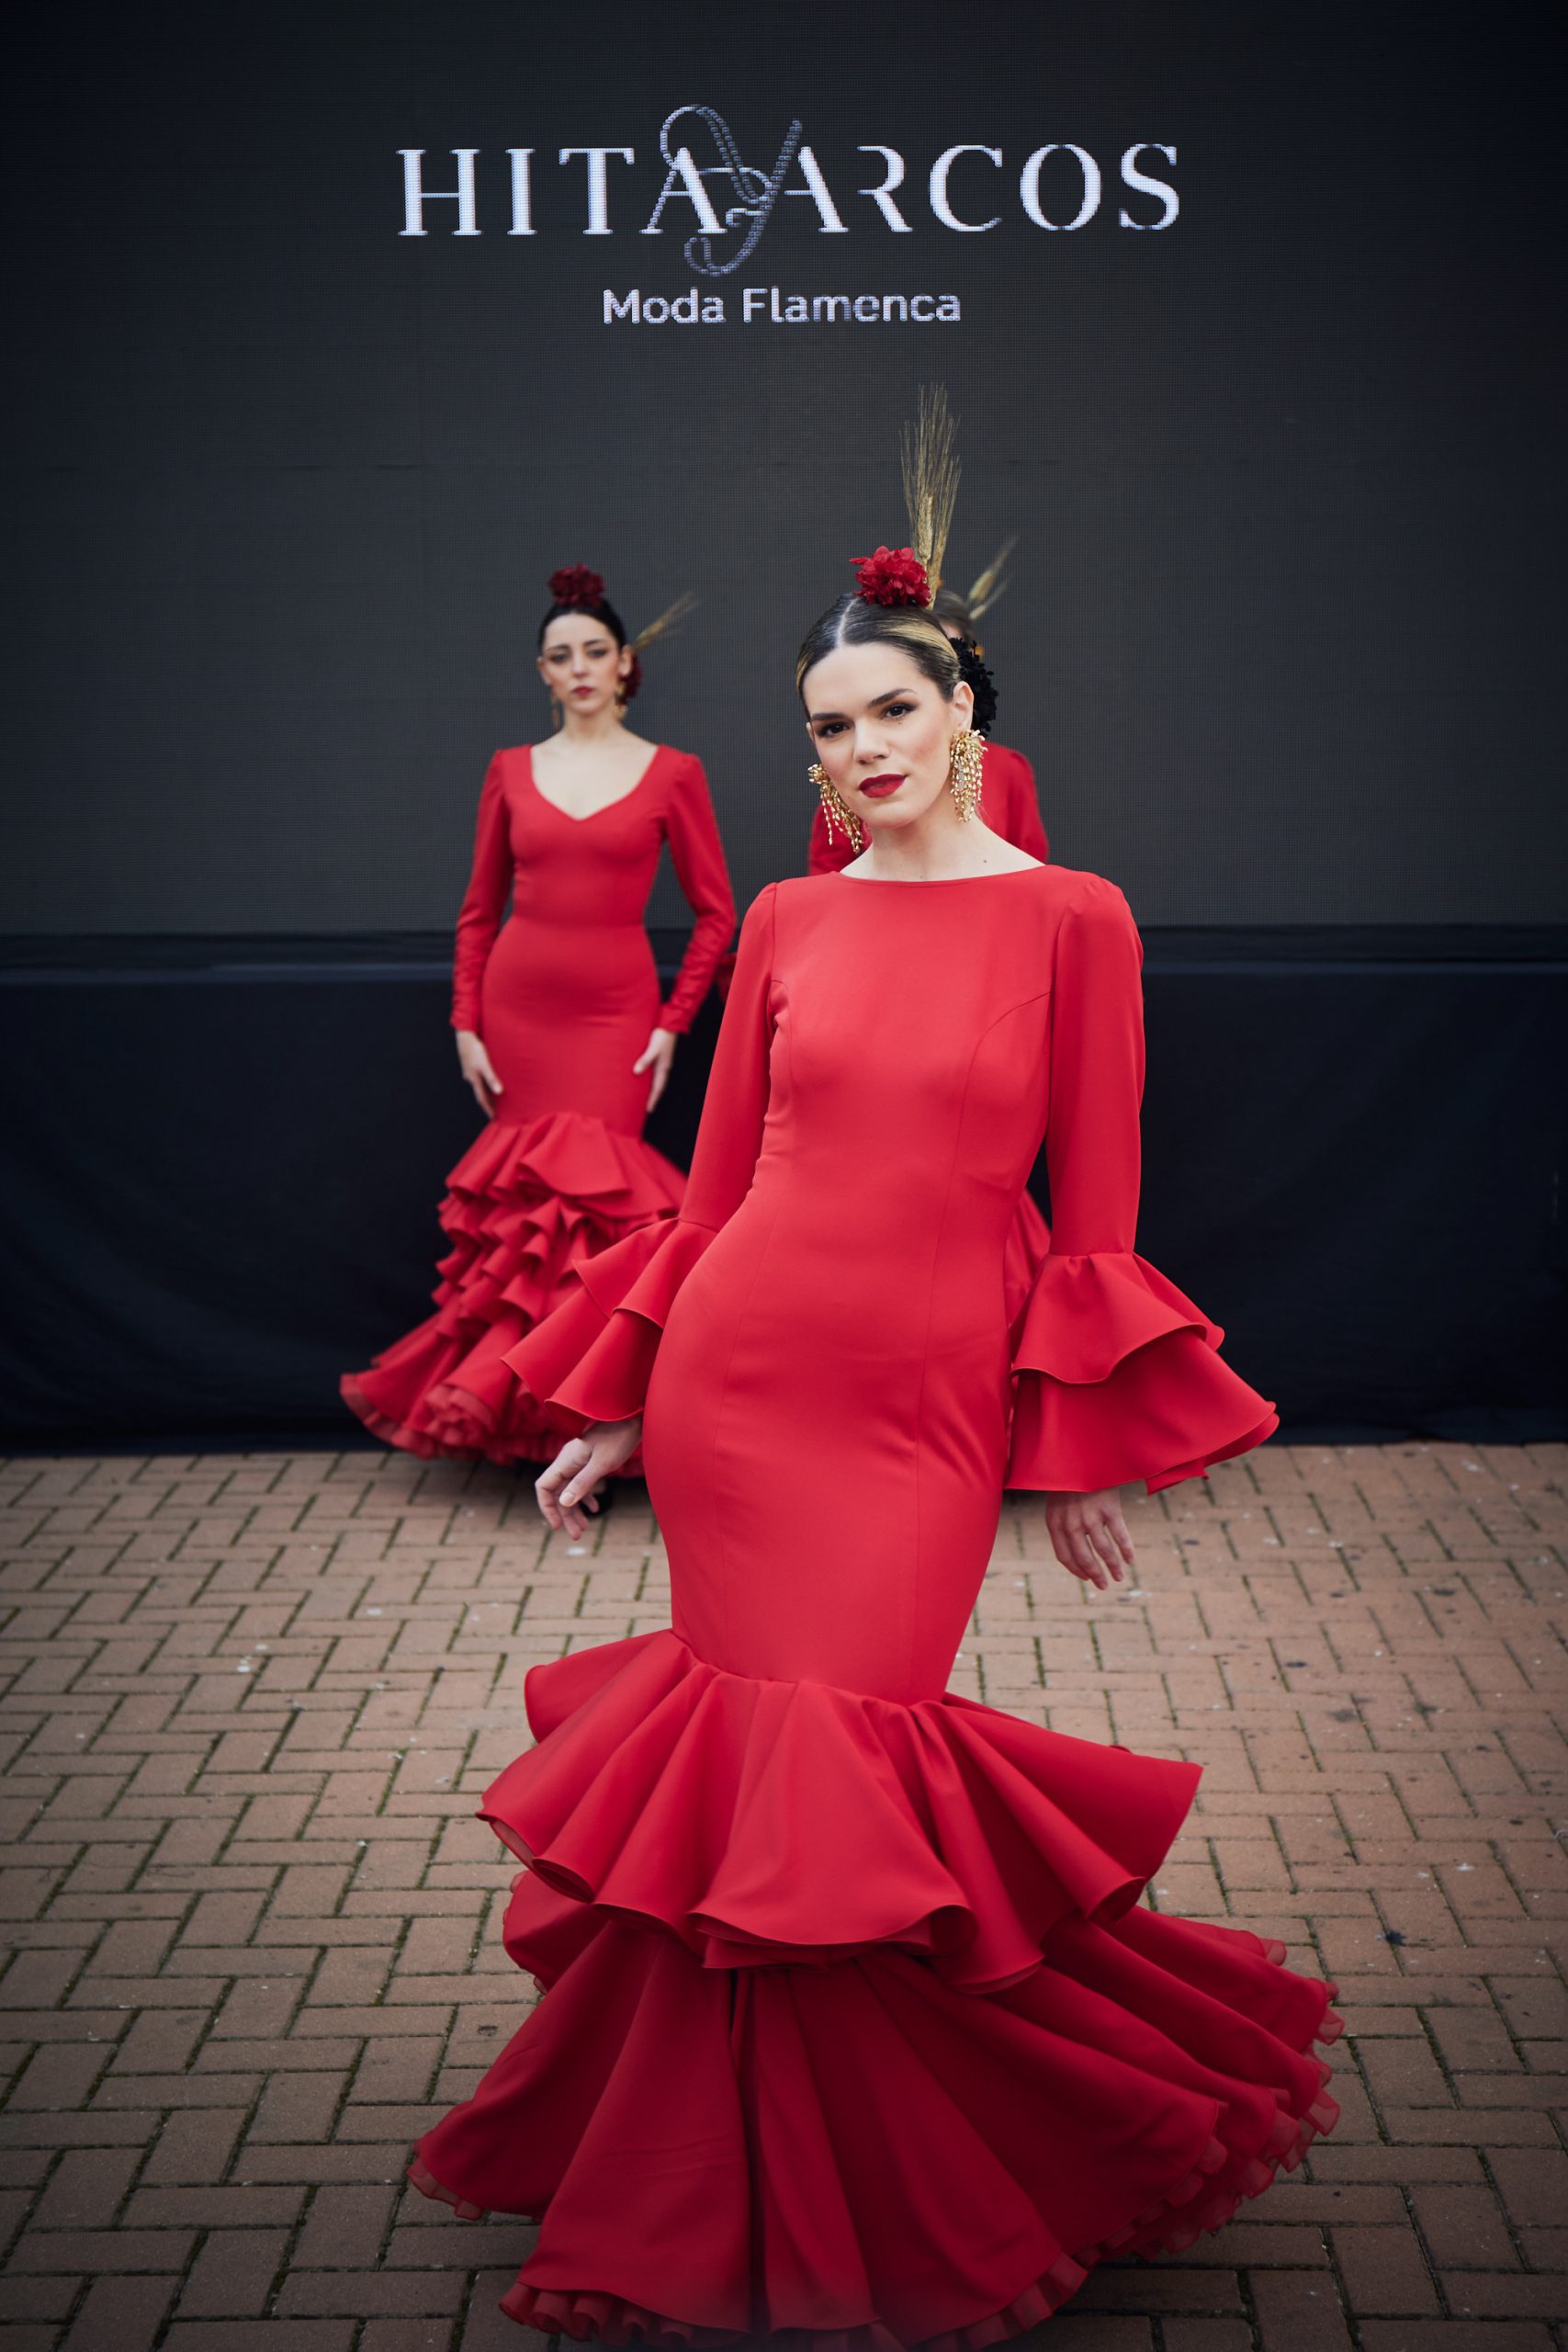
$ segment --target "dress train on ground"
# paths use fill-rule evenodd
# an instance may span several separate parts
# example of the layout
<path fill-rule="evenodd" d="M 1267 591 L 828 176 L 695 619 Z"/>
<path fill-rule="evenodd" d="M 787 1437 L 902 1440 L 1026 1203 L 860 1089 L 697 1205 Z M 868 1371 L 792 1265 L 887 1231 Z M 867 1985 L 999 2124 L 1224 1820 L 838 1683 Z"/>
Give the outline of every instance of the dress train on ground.
<path fill-rule="evenodd" d="M 539 2239 L 502 2309 L 544 2331 L 706 2348 L 761 2335 L 841 2352 L 970 2352 L 1044 2319 L 1108 2254 L 1175 2252 L 1220 2224 L 1337 2118 L 1313 2043 L 1337 2035 L 1330 1987 L 1282 1969 L 1283 1947 L 1243 1931 L 1159 1917 L 1137 1902 L 1187 1809 L 1196 1768 L 1069 1738 L 957 1698 L 905 1707 L 821 1686 L 748 1681 L 707 1668 L 669 1633 L 580 1652 L 528 1676 L 529 1715 L 541 1740 L 488 1791 L 481 1814 L 530 1868 L 517 1880 L 504 1930 L 508 1953 L 549 1990 L 474 2095 L 423 2139 L 411 2177 L 465 2214 L 498 2210 L 540 2220 Z"/>

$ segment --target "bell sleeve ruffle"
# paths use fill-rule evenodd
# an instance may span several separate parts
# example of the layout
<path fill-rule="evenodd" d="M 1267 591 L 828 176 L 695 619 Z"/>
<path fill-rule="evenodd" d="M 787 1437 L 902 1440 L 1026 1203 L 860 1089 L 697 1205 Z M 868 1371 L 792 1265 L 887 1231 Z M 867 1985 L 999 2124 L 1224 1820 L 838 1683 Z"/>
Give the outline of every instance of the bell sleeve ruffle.
<path fill-rule="evenodd" d="M 578 1288 L 504 1359 L 565 1434 L 579 1434 L 592 1422 L 627 1419 L 642 1410 L 664 1324 L 679 1290 L 715 1237 L 712 1230 L 680 1218 L 645 1226 L 577 1268 Z"/>
<path fill-rule="evenodd" d="M 1261 1443 L 1278 1425 L 1271 1405 L 1229 1368 L 1218 1352 L 1224 1334 L 1177 1286 L 1134 1251 L 1140 1172 L 1138 1119 L 1143 1077 L 1140 946 L 1126 904 L 1113 886 L 1086 875 L 1059 933 L 1053 989 L 1051 1096 L 1046 1141 L 1052 1205 L 1052 1246 L 1014 1332 L 1014 1410 L 1008 1484 L 1015 1487 L 1083 1494 L 1141 1479 L 1153 1493 Z"/>
<path fill-rule="evenodd" d="M 748 913 L 742 931 L 682 1214 L 640 1228 L 575 1269 L 576 1288 L 503 1359 L 563 1433 L 577 1435 L 591 1422 L 626 1419 L 641 1412 L 664 1326 L 680 1289 L 749 1191 L 759 1152 L 767 1102 L 773 923 L 773 886 L 768 886 Z"/>
<path fill-rule="evenodd" d="M 1217 1353 L 1224 1333 L 1156 1269 L 1132 1252 L 1058 1256 L 1054 1250 L 1044 1262 L 1020 1327 L 1014 1353 L 1015 1403 L 1008 1486 L 1084 1494 L 1142 1479 L 1152 1493 L 1260 1443 L 1278 1424 L 1272 1409 Z"/>

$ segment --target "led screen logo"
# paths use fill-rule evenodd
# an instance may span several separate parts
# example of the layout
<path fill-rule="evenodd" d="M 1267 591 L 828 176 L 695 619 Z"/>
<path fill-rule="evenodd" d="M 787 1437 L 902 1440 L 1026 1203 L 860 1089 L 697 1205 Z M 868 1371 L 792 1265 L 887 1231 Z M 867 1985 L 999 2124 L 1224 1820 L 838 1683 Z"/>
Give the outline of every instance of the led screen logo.
<path fill-rule="evenodd" d="M 863 143 L 852 153 L 878 159 L 878 177 L 836 194 L 798 119 L 790 123 L 771 169 L 746 164 L 726 119 L 712 107 L 685 105 L 665 119 L 658 146 L 664 177 L 641 235 L 661 235 L 671 205 L 688 206 L 684 258 L 694 275 L 727 277 L 751 256 L 781 199 L 804 199 L 815 207 L 823 233 L 850 234 L 857 205 L 868 202 L 892 234 L 911 233 L 920 192 L 901 151 L 881 143 Z M 924 170 L 924 196 L 931 219 L 949 233 L 983 233 L 1001 228 L 1009 212 L 1043 231 L 1081 231 L 1104 209 L 1103 171 L 1090 151 L 1067 141 L 1042 143 L 1011 169 L 1001 147 L 964 141 L 943 149 Z M 403 164 L 405 238 L 429 235 L 428 208 L 452 204 L 456 214 L 443 216 L 457 237 L 479 236 L 478 149 L 455 149 L 456 186 L 443 188 L 426 186 L 423 148 L 399 150 Z M 1120 228 L 1160 232 L 1179 218 L 1179 198 L 1169 179 L 1157 175 L 1177 164 L 1175 145 L 1138 140 L 1120 156 L 1120 186 L 1139 209 L 1117 205 Z M 629 146 L 561 147 L 555 168 L 581 167 L 582 234 L 604 237 L 616 233 L 612 166 L 636 167 L 636 150 Z M 533 237 L 536 149 L 509 147 L 510 236 Z M 1144 169 L 1145 158 L 1160 158 L 1157 173 Z"/>
<path fill-rule="evenodd" d="M 682 190 L 692 199 L 702 225 L 685 243 L 684 256 L 693 272 L 708 277 L 731 274 L 749 257 L 762 234 L 793 162 L 800 153 L 803 124 L 798 119 L 790 124 L 772 173 L 763 173 L 745 164 L 727 122 L 715 109 L 694 106 L 677 109 L 661 127 L 660 149 L 668 172 L 650 226 L 656 230 L 662 209 L 671 195 Z M 671 133 L 689 117 L 698 118 L 707 130 L 720 162 L 707 171 L 727 177 L 734 200 L 718 219 L 706 194 L 704 170 L 694 165 L 690 144 L 684 139 L 671 146 Z M 809 147 L 806 151 L 802 170 L 826 191 Z M 729 232 L 739 232 L 739 240 L 722 259 L 716 251 Z"/>
<path fill-rule="evenodd" d="M 660 128 L 657 154 L 661 184 L 638 187 L 637 150 L 629 145 L 561 147 L 551 164 L 533 147 L 508 147 L 504 191 L 510 212 L 503 234 L 530 239 L 542 232 L 535 219 L 536 168 L 566 175 L 550 192 L 569 191 L 584 237 L 679 235 L 692 284 L 675 295 L 604 288 L 604 323 L 722 323 L 730 313 L 714 281 L 729 277 L 751 258 L 782 203 L 812 206 L 822 235 L 849 238 L 859 228 L 900 238 L 931 223 L 949 236 L 983 235 L 1019 222 L 1031 231 L 1073 233 L 1111 215 L 1121 230 L 1163 232 L 1179 217 L 1174 144 L 1135 140 L 1119 155 L 1119 198 L 1108 203 L 1101 164 L 1089 149 L 1069 141 L 1044 141 L 1019 159 L 985 141 L 958 141 L 915 164 L 893 145 L 865 141 L 824 164 L 792 119 L 770 164 L 748 164 L 726 119 L 711 107 L 676 107 Z M 738 315 L 741 323 L 957 322 L 963 309 L 956 293 L 796 293 L 754 285 L 743 288 Z M 444 227 L 459 239 L 481 235 L 479 149 L 454 148 L 455 186 L 429 186 L 423 148 L 402 149 L 404 237 L 423 238 Z M 499 172 L 483 183 L 496 225 L 502 184 Z"/>

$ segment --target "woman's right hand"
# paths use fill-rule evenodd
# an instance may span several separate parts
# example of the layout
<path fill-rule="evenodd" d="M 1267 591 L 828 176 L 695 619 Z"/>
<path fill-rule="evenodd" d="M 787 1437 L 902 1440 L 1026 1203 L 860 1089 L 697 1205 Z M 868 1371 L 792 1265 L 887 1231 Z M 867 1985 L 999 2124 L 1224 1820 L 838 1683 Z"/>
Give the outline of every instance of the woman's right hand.
<path fill-rule="evenodd" d="M 464 1081 L 469 1086 L 484 1115 L 492 1119 L 495 1114 L 495 1102 L 503 1091 L 502 1083 L 494 1070 L 481 1038 L 477 1033 L 460 1030 L 456 1033 L 459 1063 Z"/>
<path fill-rule="evenodd" d="M 552 1529 L 577 1537 L 588 1531 L 583 1512 L 597 1512 L 595 1491 L 603 1479 L 622 1467 L 640 1445 L 642 1431 L 641 1416 L 622 1420 L 590 1424 L 582 1436 L 570 1440 L 536 1483 L 536 1494 L 542 1515 Z"/>

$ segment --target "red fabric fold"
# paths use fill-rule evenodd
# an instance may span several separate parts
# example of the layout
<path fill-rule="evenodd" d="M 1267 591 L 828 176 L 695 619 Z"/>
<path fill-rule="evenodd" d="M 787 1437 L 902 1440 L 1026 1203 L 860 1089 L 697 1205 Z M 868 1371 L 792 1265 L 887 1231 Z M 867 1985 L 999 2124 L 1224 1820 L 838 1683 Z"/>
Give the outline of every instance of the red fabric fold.
<path fill-rule="evenodd" d="M 1223 1343 L 1224 1332 L 1156 1268 L 1132 1251 L 1046 1255 L 1015 1335 L 1013 1354 L 1015 1372 L 1036 1371 L 1068 1384 L 1086 1385 L 1104 1381 L 1127 1354 L 1171 1332 L 1187 1329 L 1198 1332 L 1212 1349 Z"/>
<path fill-rule="evenodd" d="M 1130 1250 L 1047 1255 L 1016 1330 L 1014 1416 L 1007 1482 L 1010 1487 L 1084 1494 L 1142 1479 L 1152 1493 L 1263 1442 L 1278 1425 L 1273 1410 L 1218 1354 L 1224 1332 L 1156 1268 Z"/>
<path fill-rule="evenodd" d="M 669 1929 L 712 1969 L 827 1964 L 880 1945 L 928 1955 L 943 1978 L 974 1991 L 1014 1983 L 1036 1965 L 1043 1938 L 1068 1915 L 1108 1919 L 1127 1911 L 1164 1857 L 1196 1790 L 1197 1768 L 1057 1735 L 952 1696 L 909 1707 L 814 1682 L 753 1681 L 699 1661 L 673 1634 L 662 1632 L 590 1649 L 529 1673 L 526 1704 L 540 1744 L 510 1765 L 485 1793 L 480 1815 L 556 1893 Z"/>
<path fill-rule="evenodd" d="M 716 2347 L 750 2336 L 781 2352 L 979 2352 L 1056 2311 L 1106 2255 L 1177 2252 L 1224 2220 L 1336 2120 L 1312 2041 L 1333 2027 L 1326 1986 L 1290 1975 L 1254 1935 L 1134 1913 L 1112 1926 L 1065 1921 L 1029 1977 L 1000 1998 L 970 1996 L 908 1955 L 877 1951 L 833 1970 L 705 1971 L 676 1940 L 606 1917 L 468 2101 L 423 2139 L 411 2177 L 463 2213 L 487 2209 L 540 2216 L 539 2240 L 502 2308 L 525 2324 L 611 2341 Z"/>
<path fill-rule="evenodd" d="M 558 1430 L 522 1386 L 504 1359 L 528 1330 L 578 1293 L 576 1272 L 584 1261 L 637 1231 L 666 1232 L 680 1204 L 684 1179 L 652 1147 L 582 1114 L 559 1112 L 523 1123 L 492 1122 L 484 1128 L 449 1173 L 439 1218 L 452 1247 L 441 1265 L 435 1313 L 340 1385 L 344 1398 L 368 1428 L 390 1443 L 423 1456 L 483 1457 L 500 1463 L 549 1459 L 558 1445 Z"/>
<path fill-rule="evenodd" d="M 506 1363 L 554 1428 L 573 1435 L 593 1421 L 625 1419 L 642 1410 L 661 1330 L 679 1289 L 716 1237 L 710 1228 L 678 1217 L 632 1233 L 576 1271 L 577 1280 L 549 1321 L 507 1352 Z"/>

